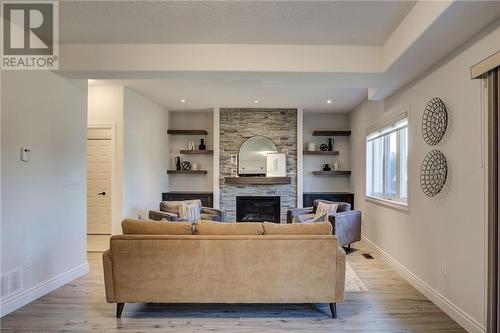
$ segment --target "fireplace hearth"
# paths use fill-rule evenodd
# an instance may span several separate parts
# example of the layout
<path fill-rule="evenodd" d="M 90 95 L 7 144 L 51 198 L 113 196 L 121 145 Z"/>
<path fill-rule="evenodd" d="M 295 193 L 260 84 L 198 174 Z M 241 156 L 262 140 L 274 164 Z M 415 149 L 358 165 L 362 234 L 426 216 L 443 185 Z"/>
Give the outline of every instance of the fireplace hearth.
<path fill-rule="evenodd" d="M 236 222 L 268 222 L 281 223 L 281 203 L 280 196 L 236 196 Z"/>

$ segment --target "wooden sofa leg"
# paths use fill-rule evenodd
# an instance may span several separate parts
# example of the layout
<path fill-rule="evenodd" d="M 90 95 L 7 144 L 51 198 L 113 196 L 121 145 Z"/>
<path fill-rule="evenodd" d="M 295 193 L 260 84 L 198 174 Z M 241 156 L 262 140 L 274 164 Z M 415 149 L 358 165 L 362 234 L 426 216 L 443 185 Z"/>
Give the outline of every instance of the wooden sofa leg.
<path fill-rule="evenodd" d="M 337 318 L 337 314 L 336 303 L 329 303 L 329 305 L 331 313 L 333 319 Z"/>
<path fill-rule="evenodd" d="M 121 318 L 122 312 L 124 308 L 124 303 L 117 303 L 116 314 L 116 318 Z"/>

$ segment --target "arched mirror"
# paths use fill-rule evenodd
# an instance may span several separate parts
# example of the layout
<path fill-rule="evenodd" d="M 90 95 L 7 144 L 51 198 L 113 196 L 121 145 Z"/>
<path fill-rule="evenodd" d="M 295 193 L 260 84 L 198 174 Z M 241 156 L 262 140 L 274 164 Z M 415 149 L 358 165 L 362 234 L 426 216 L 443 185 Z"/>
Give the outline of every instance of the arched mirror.
<path fill-rule="evenodd" d="M 267 153 L 277 153 L 278 151 L 277 146 L 268 138 L 264 136 L 253 136 L 255 137 L 248 138 L 240 147 L 238 155 L 238 174 L 241 176 L 266 176 L 266 169 Z"/>

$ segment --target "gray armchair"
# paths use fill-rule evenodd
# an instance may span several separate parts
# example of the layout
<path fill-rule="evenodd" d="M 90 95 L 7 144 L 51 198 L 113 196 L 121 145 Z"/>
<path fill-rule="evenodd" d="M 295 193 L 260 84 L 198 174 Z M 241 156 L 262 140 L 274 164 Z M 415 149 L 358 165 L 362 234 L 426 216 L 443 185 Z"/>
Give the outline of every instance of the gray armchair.
<path fill-rule="evenodd" d="M 187 200 L 183 201 L 162 201 L 159 206 L 159 210 L 149 210 L 149 219 L 154 220 L 160 221 L 164 219 L 175 222 L 180 220 L 178 213 L 178 207 L 183 203 L 190 204 L 195 203 L 199 205 L 202 220 L 208 220 L 221 222 L 225 222 L 225 215 L 223 211 L 215 208 L 203 207 L 200 200 Z"/>
<path fill-rule="evenodd" d="M 328 216 L 329 221 L 333 227 L 333 234 L 337 235 L 338 243 L 342 246 L 347 246 L 349 249 L 351 243 L 361 240 L 361 212 L 357 211 L 351 210 L 351 205 L 348 203 L 327 201 L 318 199 L 314 201 L 314 206 L 305 208 L 293 209 L 287 211 L 287 222 L 292 223 L 296 217 L 303 221 L 313 219 L 319 202 L 331 203 L 335 203 L 339 204 L 337 211 L 335 214 Z"/>

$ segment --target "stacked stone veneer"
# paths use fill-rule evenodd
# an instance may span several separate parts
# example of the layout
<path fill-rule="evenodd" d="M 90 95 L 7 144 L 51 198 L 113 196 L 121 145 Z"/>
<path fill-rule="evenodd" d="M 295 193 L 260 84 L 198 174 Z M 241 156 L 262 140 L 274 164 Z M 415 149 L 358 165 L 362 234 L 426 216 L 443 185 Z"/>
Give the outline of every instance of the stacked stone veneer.
<path fill-rule="evenodd" d="M 236 221 L 236 196 L 281 196 L 281 222 L 286 224 L 286 214 L 288 209 L 296 207 L 297 197 L 297 109 L 238 109 L 220 108 L 220 115 L 220 203 L 220 207 L 226 211 L 228 221 Z M 258 135 L 269 137 L 276 145 L 280 153 L 285 153 L 287 158 L 287 176 L 291 178 L 291 183 L 287 185 L 235 185 L 225 184 L 224 177 L 230 177 L 229 161 L 231 155 L 237 155 L 241 145 L 246 139 Z"/>

